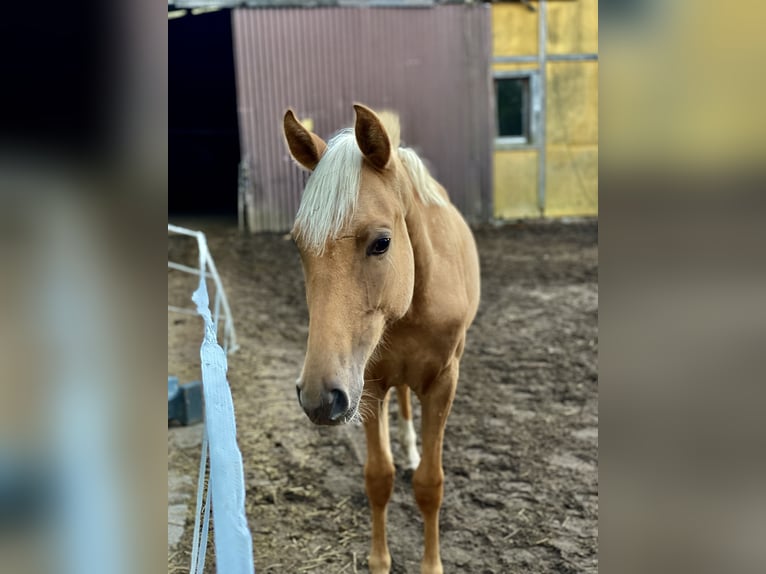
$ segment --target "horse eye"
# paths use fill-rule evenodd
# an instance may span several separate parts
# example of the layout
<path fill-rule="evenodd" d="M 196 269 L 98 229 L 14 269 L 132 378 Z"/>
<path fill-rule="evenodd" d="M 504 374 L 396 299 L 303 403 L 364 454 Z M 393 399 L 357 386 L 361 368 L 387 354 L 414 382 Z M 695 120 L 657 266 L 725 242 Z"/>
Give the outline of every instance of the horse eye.
<path fill-rule="evenodd" d="M 390 242 L 390 238 L 386 237 L 383 237 L 376 240 L 368 247 L 367 254 L 370 255 L 382 255 L 388 250 Z"/>

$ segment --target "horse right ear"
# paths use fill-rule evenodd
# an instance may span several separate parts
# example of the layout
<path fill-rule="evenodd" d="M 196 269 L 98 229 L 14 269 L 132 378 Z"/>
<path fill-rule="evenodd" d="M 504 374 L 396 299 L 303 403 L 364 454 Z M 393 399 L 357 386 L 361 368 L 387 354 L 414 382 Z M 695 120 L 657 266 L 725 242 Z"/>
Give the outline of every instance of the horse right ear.
<path fill-rule="evenodd" d="M 327 148 L 326 144 L 320 137 L 306 129 L 297 119 L 292 109 L 288 109 L 285 114 L 283 122 L 284 133 L 291 154 L 297 162 L 309 171 L 313 171 Z"/>

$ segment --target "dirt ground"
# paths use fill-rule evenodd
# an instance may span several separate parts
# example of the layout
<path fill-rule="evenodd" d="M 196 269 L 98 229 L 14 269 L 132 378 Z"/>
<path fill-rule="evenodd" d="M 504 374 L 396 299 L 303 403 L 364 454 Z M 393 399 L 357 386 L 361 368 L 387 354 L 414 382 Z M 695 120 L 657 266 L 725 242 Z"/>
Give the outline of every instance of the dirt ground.
<path fill-rule="evenodd" d="M 447 425 L 444 452 L 445 493 L 441 516 L 442 556 L 445 572 L 496 573 L 598 572 L 598 385 L 597 381 L 598 311 L 598 230 L 596 221 L 569 223 L 512 224 L 475 230 L 482 266 L 482 301 L 475 323 L 469 331 L 456 399 Z M 240 236 L 234 227 L 199 223 L 195 226 L 205 231 L 234 312 L 240 349 L 229 358 L 229 373 L 246 476 L 247 513 L 253 537 L 256 572 L 263 573 L 317 572 L 322 574 L 365 572 L 370 528 L 363 479 L 364 442 L 362 427 L 314 427 L 302 412 L 295 396 L 294 384 L 301 366 L 307 332 L 307 315 L 299 257 L 292 243 L 277 235 Z M 418 573 L 422 547 L 422 521 L 413 498 L 409 479 L 399 467 L 387 517 L 394 573 Z M 186 381 L 199 378 L 199 344 L 202 326 L 198 318 L 169 315 L 169 372 Z M 179 448 L 169 447 L 169 468 L 196 477 L 199 447 Z M 188 571 L 192 531 L 192 507 L 181 543 L 169 551 L 169 571 Z M 169 303 L 185 304 L 195 282 L 175 271 L 169 273 Z M 170 237 L 169 260 L 194 264 L 197 248 L 188 238 Z M 393 432 L 394 460 L 401 460 Z M 415 422 L 419 424 L 419 406 L 414 398 Z M 395 398 L 391 403 L 392 417 L 397 411 Z M 214 572 L 212 555 L 206 571 Z"/>

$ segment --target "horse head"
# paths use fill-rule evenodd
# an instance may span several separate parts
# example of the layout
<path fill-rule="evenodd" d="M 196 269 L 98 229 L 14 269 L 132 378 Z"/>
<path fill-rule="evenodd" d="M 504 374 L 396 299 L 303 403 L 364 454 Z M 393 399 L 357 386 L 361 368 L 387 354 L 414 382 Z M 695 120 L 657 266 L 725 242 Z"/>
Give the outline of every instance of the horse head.
<path fill-rule="evenodd" d="M 300 252 L 304 274 L 309 315 L 309 331 L 306 357 L 297 384 L 298 400 L 313 423 L 328 425 L 342 424 L 358 417 L 366 367 L 384 336 L 386 326 L 406 315 L 412 300 L 415 277 L 413 253 L 405 220 L 407 199 L 406 186 L 413 186 L 398 154 L 399 137 L 398 118 L 388 113 L 377 114 L 362 105 L 355 105 L 356 118 L 353 130 L 342 131 L 327 143 L 302 125 L 289 109 L 284 118 L 284 133 L 292 156 L 300 165 L 311 172 L 291 234 Z"/>

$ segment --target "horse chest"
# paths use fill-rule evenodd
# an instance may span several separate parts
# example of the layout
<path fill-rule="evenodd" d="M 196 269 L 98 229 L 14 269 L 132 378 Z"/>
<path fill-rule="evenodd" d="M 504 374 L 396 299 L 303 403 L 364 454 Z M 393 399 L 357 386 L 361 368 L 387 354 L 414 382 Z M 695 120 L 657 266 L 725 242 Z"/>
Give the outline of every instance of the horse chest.
<path fill-rule="evenodd" d="M 378 351 L 378 359 L 371 366 L 365 378 L 385 381 L 386 386 L 406 385 L 417 391 L 436 377 L 454 358 L 458 340 L 449 332 L 410 328 L 394 330 L 385 337 L 385 342 Z"/>

